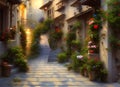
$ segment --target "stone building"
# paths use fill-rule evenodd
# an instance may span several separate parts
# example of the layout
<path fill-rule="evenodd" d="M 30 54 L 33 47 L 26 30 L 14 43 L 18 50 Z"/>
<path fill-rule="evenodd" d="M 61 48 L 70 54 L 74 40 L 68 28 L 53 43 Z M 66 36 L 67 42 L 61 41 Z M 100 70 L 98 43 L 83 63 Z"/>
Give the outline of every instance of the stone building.
<path fill-rule="evenodd" d="M 17 38 L 17 34 L 15 32 L 14 35 L 14 39 L 13 36 L 12 38 L 13 34 L 11 34 L 11 40 L 10 38 L 9 43 L 7 42 L 8 38 L 8 34 L 11 30 L 12 29 L 16 29 L 17 32 L 18 18 L 19 11 L 18 13 L 19 8 L 18 7 L 21 2 L 21 0 L 0 0 L 0 57 L 4 52 L 5 54 L 5 50 L 6 51 L 8 47 L 12 46 L 19 45 L 18 39 L 20 38 Z M 0 58 L 0 62 L 1 64 L 1 60 Z M 0 68 L 0 72 L 1 74 L 1 70 Z"/>
<path fill-rule="evenodd" d="M 105 5 L 105 1 L 107 0 L 43 0 L 44 2 L 42 6 L 39 8 L 42 9 L 44 12 L 44 17 L 45 19 L 50 18 L 54 20 L 55 22 L 55 26 L 59 27 L 64 33 L 63 39 L 65 37 L 67 32 L 72 28 L 72 26 L 76 21 L 81 22 L 81 29 L 77 29 L 79 30 L 76 32 L 78 40 L 80 40 L 84 43 L 86 38 L 88 35 L 89 25 L 88 23 L 91 17 L 92 19 L 93 15 L 96 16 L 97 9 L 98 10 L 103 9 L 105 12 L 108 8 L 106 3 Z M 98 42 L 99 48 L 99 52 L 96 54 L 89 54 L 90 57 L 96 57 L 103 61 L 105 66 L 108 71 L 108 81 L 111 82 L 117 81 L 120 73 L 119 74 L 118 64 L 120 68 L 119 53 L 119 52 L 115 55 L 117 55 L 117 60 L 119 61 L 116 61 L 115 57 L 112 51 L 107 50 L 112 48 L 109 42 L 110 30 L 110 26 L 109 28 L 108 23 L 109 22 L 105 21 L 101 24 L 102 26 L 102 27 L 99 32 L 99 44 Z M 65 45 L 64 41 L 63 40 L 62 45 Z"/>

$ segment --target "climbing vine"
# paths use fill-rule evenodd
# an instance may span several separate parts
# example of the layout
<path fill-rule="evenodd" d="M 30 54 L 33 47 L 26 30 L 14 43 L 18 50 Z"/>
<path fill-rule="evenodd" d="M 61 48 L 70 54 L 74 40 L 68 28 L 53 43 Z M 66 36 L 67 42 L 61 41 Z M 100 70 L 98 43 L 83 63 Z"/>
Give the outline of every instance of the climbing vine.
<path fill-rule="evenodd" d="M 26 39 L 26 35 L 25 30 L 23 25 L 20 25 L 19 28 L 21 35 L 20 33 L 20 38 L 21 46 L 24 52 L 25 55 L 26 47 L 26 41 L 27 43 Z"/>
<path fill-rule="evenodd" d="M 119 33 L 120 31 L 120 0 L 109 0 L 108 3 L 109 9 L 107 11 L 106 16 L 109 23 L 109 25 L 111 29 L 111 37 L 110 35 L 109 40 L 111 44 L 112 48 L 120 48 L 120 39 L 119 41 L 120 37 Z"/>
<path fill-rule="evenodd" d="M 101 15 L 100 11 L 96 11 L 96 13 L 94 13 L 92 19 L 91 17 L 88 23 L 89 27 L 88 36 L 89 36 L 88 47 L 89 51 L 88 49 L 89 53 L 98 53 L 99 49 L 99 41 L 100 39 L 99 32 L 102 27 Z"/>

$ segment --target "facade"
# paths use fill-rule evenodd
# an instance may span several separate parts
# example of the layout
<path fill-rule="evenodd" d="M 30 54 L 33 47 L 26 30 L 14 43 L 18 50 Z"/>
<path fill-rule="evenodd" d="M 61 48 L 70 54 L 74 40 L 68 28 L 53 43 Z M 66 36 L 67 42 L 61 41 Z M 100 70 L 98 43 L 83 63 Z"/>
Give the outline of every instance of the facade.
<path fill-rule="evenodd" d="M 3 1 L 0 1 L 0 55 L 5 51 L 5 47 L 3 43 L 2 42 L 2 38 L 3 32 L 7 30 L 8 28 L 8 23 L 9 19 L 8 21 L 9 14 L 8 16 L 9 12 L 8 11 L 9 8 L 6 3 L 5 0 L 1 0 Z"/>
<path fill-rule="evenodd" d="M 90 17 L 91 19 L 94 14 L 95 16 L 96 11 L 102 8 L 103 10 L 107 10 L 108 9 L 107 5 L 104 4 L 105 0 L 46 0 L 48 1 L 44 1 L 43 5 L 39 8 L 42 9 L 44 12 L 44 19 L 51 18 L 55 21 L 55 26 L 60 28 L 64 32 L 64 36 L 63 39 L 65 37 L 67 32 L 72 28 L 72 26 L 76 21 L 81 22 L 82 27 L 81 28 L 81 29 L 76 32 L 77 38 L 77 39 L 82 41 L 84 43 L 86 38 L 88 35 L 88 24 Z M 102 28 L 99 32 L 99 36 L 100 40 L 99 41 L 99 52 L 96 54 L 89 54 L 89 57 L 98 58 L 102 61 L 103 61 L 105 66 L 108 71 L 108 81 L 111 82 L 117 81 L 120 77 L 119 76 L 119 68 L 117 68 L 120 63 L 119 61 L 116 61 L 112 53 L 112 51 L 108 51 L 108 49 L 112 48 L 110 46 L 109 40 L 110 30 L 108 26 L 108 22 L 107 21 L 103 23 L 102 24 Z M 64 41 L 63 40 L 62 45 L 64 44 L 65 45 Z M 120 52 L 118 52 L 117 57 L 119 53 Z M 119 59 L 120 58 L 116 59 L 119 60 Z"/>
<path fill-rule="evenodd" d="M 8 47 L 13 46 L 19 45 L 19 41 L 17 40 L 20 39 L 16 37 L 18 37 L 16 33 L 12 34 L 14 33 L 12 33 L 11 32 L 11 30 L 19 31 L 17 30 L 18 20 L 18 13 L 19 15 L 18 9 L 19 11 L 18 6 L 21 2 L 21 0 L 0 0 L 0 56 L 5 52 Z M 11 37 L 11 39 L 7 44 L 6 42 L 8 39 L 8 33 L 10 33 L 11 33 L 10 39 Z M 0 68 L 0 76 L 1 74 L 1 66 Z M 1 60 L 0 58 L 0 62 L 1 64 Z"/>
<path fill-rule="evenodd" d="M 44 1 L 40 0 L 30 0 L 26 2 L 26 10 L 27 8 L 26 16 L 27 14 L 26 20 L 27 24 L 26 25 L 27 28 L 34 29 L 37 24 L 38 24 L 40 20 L 43 16 L 42 12 L 39 8 L 39 7 L 42 3 Z"/>

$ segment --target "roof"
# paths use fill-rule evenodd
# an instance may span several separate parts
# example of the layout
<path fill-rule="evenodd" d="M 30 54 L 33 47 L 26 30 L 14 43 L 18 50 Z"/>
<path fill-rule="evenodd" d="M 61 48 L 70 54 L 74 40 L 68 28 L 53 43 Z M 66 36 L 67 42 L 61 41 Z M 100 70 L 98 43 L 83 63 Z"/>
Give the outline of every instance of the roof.
<path fill-rule="evenodd" d="M 44 9 L 46 7 L 50 6 L 52 4 L 52 0 L 50 0 L 44 4 L 40 7 L 40 9 Z"/>

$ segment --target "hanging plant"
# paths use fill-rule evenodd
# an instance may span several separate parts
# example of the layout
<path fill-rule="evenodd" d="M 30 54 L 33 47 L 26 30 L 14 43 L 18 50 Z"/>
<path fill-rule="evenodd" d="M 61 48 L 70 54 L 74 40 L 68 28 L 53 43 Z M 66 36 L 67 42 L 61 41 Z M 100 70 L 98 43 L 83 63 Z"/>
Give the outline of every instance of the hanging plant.
<path fill-rule="evenodd" d="M 91 40 L 97 43 L 99 42 L 99 31 L 102 27 L 101 14 L 100 10 L 99 12 L 98 10 L 94 15 L 93 13 L 93 17 L 89 19 L 91 20 L 88 21 L 89 29 L 89 36 Z"/>
<path fill-rule="evenodd" d="M 108 20 L 108 22 L 109 22 L 111 27 L 115 29 L 115 28 L 119 29 L 120 27 L 119 23 L 120 25 L 120 0 L 109 0 L 108 3 L 109 9 L 107 11 L 106 16 Z"/>
<path fill-rule="evenodd" d="M 108 21 L 109 25 L 111 29 L 111 34 L 113 35 L 109 37 L 109 40 L 111 44 L 111 47 L 117 51 L 118 48 L 119 50 L 120 46 L 120 37 L 119 39 L 120 35 L 119 37 L 120 27 L 120 0 L 109 0 L 108 2 L 108 6 L 109 8 L 106 13 L 106 17 Z"/>
<path fill-rule="evenodd" d="M 10 33 L 6 30 L 2 32 L 0 36 L 0 41 L 3 41 L 5 44 L 10 38 Z"/>
<path fill-rule="evenodd" d="M 57 47 L 57 45 L 62 38 L 63 32 L 62 31 L 58 29 L 59 30 L 55 29 L 57 30 L 50 32 L 49 36 L 50 36 L 48 40 L 49 42 L 50 48 L 52 49 L 56 49 Z"/>

